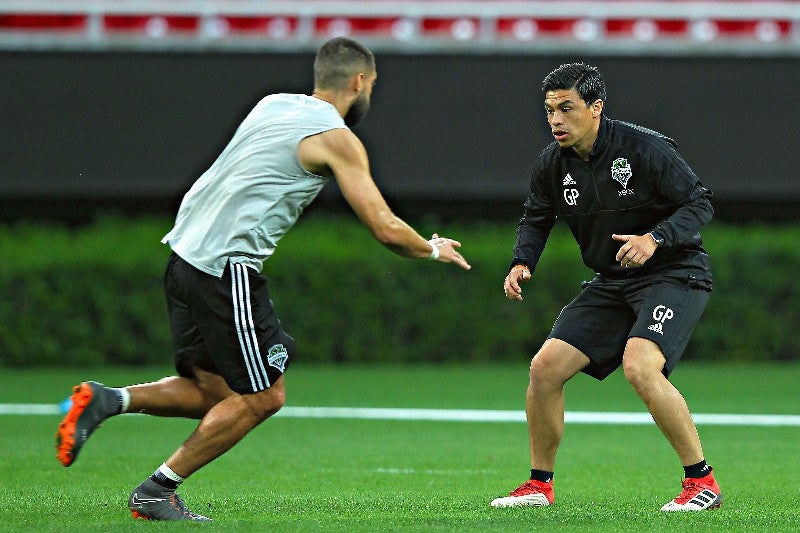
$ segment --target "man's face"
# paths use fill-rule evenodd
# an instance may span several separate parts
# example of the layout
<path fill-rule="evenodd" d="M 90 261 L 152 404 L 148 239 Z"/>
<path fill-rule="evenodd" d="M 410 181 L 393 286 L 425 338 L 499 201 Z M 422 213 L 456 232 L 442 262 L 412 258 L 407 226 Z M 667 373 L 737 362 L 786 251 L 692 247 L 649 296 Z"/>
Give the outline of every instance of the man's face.
<path fill-rule="evenodd" d="M 347 112 L 344 118 L 344 122 L 348 127 L 352 127 L 359 123 L 366 114 L 369 109 L 372 89 L 378 76 L 374 73 L 369 75 L 365 76 L 362 90 Z"/>
<path fill-rule="evenodd" d="M 596 138 L 599 124 L 599 118 L 602 111 L 602 101 L 598 100 L 587 107 L 575 88 L 553 90 L 545 92 L 545 108 L 549 125 L 554 138 L 562 148 L 572 148 L 580 155 L 588 155 Z"/>

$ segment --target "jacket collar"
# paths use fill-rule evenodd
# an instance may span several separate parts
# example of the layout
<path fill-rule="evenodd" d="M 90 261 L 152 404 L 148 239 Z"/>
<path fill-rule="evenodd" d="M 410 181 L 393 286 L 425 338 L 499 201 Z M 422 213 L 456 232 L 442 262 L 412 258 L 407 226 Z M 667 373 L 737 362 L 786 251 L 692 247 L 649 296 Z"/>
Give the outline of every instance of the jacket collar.
<path fill-rule="evenodd" d="M 601 118 L 597 137 L 590 153 L 590 159 L 594 158 L 605 149 L 608 143 L 610 138 L 612 127 L 612 121 L 603 114 Z M 578 157 L 577 153 L 571 148 L 560 148 L 562 157 Z"/>

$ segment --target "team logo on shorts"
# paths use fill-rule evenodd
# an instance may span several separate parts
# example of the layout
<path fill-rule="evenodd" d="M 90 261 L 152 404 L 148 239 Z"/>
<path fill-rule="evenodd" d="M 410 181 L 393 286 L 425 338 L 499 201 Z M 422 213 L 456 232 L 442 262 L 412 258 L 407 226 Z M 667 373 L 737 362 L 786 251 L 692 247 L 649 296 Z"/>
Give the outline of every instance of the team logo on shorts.
<path fill-rule="evenodd" d="M 270 347 L 267 360 L 269 365 L 281 371 L 282 373 L 285 372 L 285 366 L 288 359 L 288 353 L 283 344 L 277 344 Z"/>
<path fill-rule="evenodd" d="M 666 321 L 671 319 L 675 316 L 673 310 L 663 305 L 659 305 L 654 308 L 652 316 L 656 322 L 648 327 L 647 329 L 663 335 L 663 326 Z"/>
<path fill-rule="evenodd" d="M 618 192 L 619 196 L 625 196 L 634 194 L 633 190 L 627 188 L 628 182 L 632 176 L 632 169 L 626 158 L 618 158 L 613 161 L 611 168 L 611 175 L 613 179 L 622 185 L 623 189 Z"/>

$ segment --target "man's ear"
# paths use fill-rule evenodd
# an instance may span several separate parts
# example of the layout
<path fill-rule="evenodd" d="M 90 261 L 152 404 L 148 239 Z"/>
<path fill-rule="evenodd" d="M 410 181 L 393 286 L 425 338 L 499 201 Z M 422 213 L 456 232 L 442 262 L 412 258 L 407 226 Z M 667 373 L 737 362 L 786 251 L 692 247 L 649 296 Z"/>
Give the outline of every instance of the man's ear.
<path fill-rule="evenodd" d="M 365 75 L 363 72 L 359 72 L 351 78 L 351 87 L 354 91 L 358 93 L 362 91 L 364 85 L 365 79 Z"/>
<path fill-rule="evenodd" d="M 597 118 L 601 115 L 603 110 L 604 104 L 603 100 L 599 99 L 592 104 L 592 114 L 593 118 Z"/>

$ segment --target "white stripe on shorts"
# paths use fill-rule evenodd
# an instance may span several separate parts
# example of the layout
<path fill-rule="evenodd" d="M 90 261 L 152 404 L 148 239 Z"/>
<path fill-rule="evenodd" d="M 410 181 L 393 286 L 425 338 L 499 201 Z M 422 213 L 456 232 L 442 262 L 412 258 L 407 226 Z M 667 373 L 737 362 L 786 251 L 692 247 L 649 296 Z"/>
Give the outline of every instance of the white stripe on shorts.
<path fill-rule="evenodd" d="M 254 324 L 250 296 L 249 281 L 245 265 L 230 263 L 232 290 L 231 288 L 235 325 L 245 366 L 254 392 L 265 390 L 270 384 L 261 356 Z"/>

